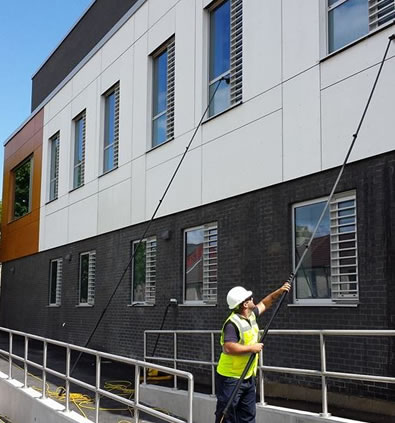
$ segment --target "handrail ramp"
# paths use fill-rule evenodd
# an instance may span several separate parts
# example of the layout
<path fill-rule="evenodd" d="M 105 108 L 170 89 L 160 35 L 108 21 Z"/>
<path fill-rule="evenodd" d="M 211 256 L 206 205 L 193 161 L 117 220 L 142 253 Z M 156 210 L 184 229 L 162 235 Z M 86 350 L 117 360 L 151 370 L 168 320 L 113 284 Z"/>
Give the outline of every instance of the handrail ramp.
<path fill-rule="evenodd" d="M 123 405 L 133 410 L 133 419 L 123 419 L 122 421 L 142 422 L 140 413 L 144 413 L 161 421 L 175 423 L 192 423 L 194 380 L 191 373 L 147 362 L 107 353 L 23 332 L 0 327 L 1 344 L 0 353 L 2 357 L 0 371 L 0 413 L 4 414 L 17 423 L 34 422 L 56 423 L 62 421 L 99 422 L 100 402 L 105 398 Z M 142 369 L 153 369 L 164 374 L 187 379 L 188 393 L 186 401 L 187 411 L 186 419 L 181 419 L 173 413 L 155 408 L 142 401 L 140 396 Z M 103 388 L 102 366 L 106 361 L 131 366 L 134 370 L 134 399 L 128 398 Z M 72 352 L 87 354 L 95 358 L 95 367 L 94 382 L 90 383 L 70 374 L 72 359 Z M 94 393 L 93 409 L 94 413 L 89 419 L 72 410 L 73 401 L 70 389 L 75 386 Z M 65 352 L 65 372 L 53 368 L 49 365 L 48 354 L 49 345 L 61 349 Z M 65 388 L 65 394 L 48 396 L 50 378 L 64 380 Z M 30 357 L 32 350 L 30 344 L 33 340 L 42 344 L 42 353 L 41 360 L 34 361 Z M 41 374 L 40 387 L 34 389 L 30 386 L 29 377 L 39 378 L 28 371 L 30 367 Z M 170 402 L 165 409 L 171 408 Z M 17 374 L 19 380 L 14 379 Z M 4 342 L 6 337 L 9 342 Z M 8 348 L 3 345 L 7 344 Z"/>

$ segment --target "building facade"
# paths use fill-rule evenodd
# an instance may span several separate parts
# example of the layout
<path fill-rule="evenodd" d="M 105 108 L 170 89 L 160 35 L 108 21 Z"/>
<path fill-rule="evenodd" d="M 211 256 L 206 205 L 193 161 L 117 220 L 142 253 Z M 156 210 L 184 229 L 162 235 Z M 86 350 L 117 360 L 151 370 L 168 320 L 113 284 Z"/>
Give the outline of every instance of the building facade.
<path fill-rule="evenodd" d="M 287 279 L 302 253 L 328 197 L 360 119 L 390 35 L 394 33 L 395 1 L 313 0 L 294 1 L 228 0 L 142 0 L 123 2 L 96 0 L 33 77 L 32 115 L 5 143 L 5 158 L 1 257 L 3 264 L 0 325 L 84 345 L 119 280 L 123 278 L 90 347 L 142 358 L 144 329 L 159 329 L 170 298 L 178 299 L 166 316 L 165 329 L 219 329 L 227 313 L 225 295 L 232 286 L 242 284 L 259 296 L 267 294 Z M 274 324 L 278 328 L 321 329 L 395 329 L 395 155 L 392 125 L 395 88 L 395 41 L 390 48 L 372 103 L 339 186 L 297 277 L 293 290 Z M 329 346 L 334 352 L 330 370 L 395 375 L 395 343 L 389 339 L 376 340 L 356 339 L 349 346 L 335 339 Z M 272 339 L 265 348 L 268 364 L 279 364 L 276 358 L 281 351 L 282 365 L 317 366 L 316 344 L 307 338 L 300 344 Z M 333 383 L 330 389 L 388 399 L 394 394 L 393 387 L 357 383 Z M 195 138 L 163 202 L 158 203 L 195 130 Z M 180 354 L 206 354 L 200 342 L 188 340 L 180 349 Z M 97 34 L 91 34 L 92 22 L 107 22 Z M 159 203 L 158 212 L 138 248 L 138 243 Z M 315 386 L 307 378 L 304 385 Z"/>

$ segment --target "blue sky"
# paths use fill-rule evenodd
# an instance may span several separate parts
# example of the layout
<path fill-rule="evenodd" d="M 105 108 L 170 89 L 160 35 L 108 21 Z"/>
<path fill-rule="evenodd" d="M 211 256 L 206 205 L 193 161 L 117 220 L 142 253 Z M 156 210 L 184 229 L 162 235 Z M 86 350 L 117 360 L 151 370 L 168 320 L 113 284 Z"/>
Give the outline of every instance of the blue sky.
<path fill-rule="evenodd" d="M 92 2 L 92 0 L 16 0 L 12 1 L 0 0 L 0 116 L 0 187 L 2 187 L 3 179 L 3 144 L 10 134 L 30 115 L 31 97 L 31 77 L 68 32 L 83 13 Z"/>

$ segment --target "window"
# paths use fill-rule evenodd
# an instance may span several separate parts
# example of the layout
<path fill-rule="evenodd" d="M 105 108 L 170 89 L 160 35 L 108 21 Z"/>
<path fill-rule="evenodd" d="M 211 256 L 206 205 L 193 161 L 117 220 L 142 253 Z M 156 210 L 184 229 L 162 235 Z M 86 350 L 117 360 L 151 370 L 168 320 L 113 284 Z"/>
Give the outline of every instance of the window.
<path fill-rule="evenodd" d="M 80 256 L 79 283 L 79 305 L 94 305 L 95 287 L 96 258 L 96 251 L 89 251 L 91 252 L 81 253 Z"/>
<path fill-rule="evenodd" d="M 217 223 L 212 223 L 200 227 L 188 229 L 184 231 L 184 302 L 199 302 L 216 304 L 217 300 Z"/>
<path fill-rule="evenodd" d="M 138 303 L 155 304 L 156 286 L 155 287 L 156 277 L 156 250 L 157 242 L 155 237 L 151 237 L 143 240 L 137 250 L 138 242 L 133 242 L 132 247 L 134 255 L 132 266 L 132 303 Z"/>
<path fill-rule="evenodd" d="M 153 56 L 153 101 L 152 124 L 152 147 L 159 145 L 173 138 L 174 136 L 175 81 L 175 41 L 173 37 L 166 45 L 160 48 Z"/>
<path fill-rule="evenodd" d="M 49 295 L 49 305 L 54 305 L 59 306 L 61 303 L 61 297 L 62 275 L 62 258 L 56 259 L 50 261 L 50 272 Z"/>
<path fill-rule="evenodd" d="M 331 53 L 354 41 L 395 18 L 395 0 L 328 0 L 328 52 Z"/>
<path fill-rule="evenodd" d="M 357 229 L 356 222 L 357 216 L 355 192 L 335 195 L 316 233 L 309 250 L 295 278 L 294 298 L 296 303 L 314 303 L 321 304 L 337 302 L 356 302 L 358 298 Z M 327 201 L 322 199 L 317 201 L 298 204 L 293 207 L 294 267 L 303 253 Z"/>
<path fill-rule="evenodd" d="M 33 160 L 31 156 L 16 167 L 13 171 L 14 192 L 13 205 L 13 209 L 12 218 L 17 219 L 25 215 L 31 211 L 31 202 L 32 180 Z"/>
<path fill-rule="evenodd" d="M 104 95 L 105 111 L 104 133 L 103 156 L 103 173 L 110 171 L 118 166 L 118 155 L 119 133 L 119 112 L 120 94 L 119 83 L 118 83 L 113 87 Z"/>
<path fill-rule="evenodd" d="M 59 132 L 53 136 L 50 140 L 50 182 L 49 197 L 49 201 L 52 201 L 58 198 L 58 187 L 59 165 L 59 145 L 60 137 Z"/>
<path fill-rule="evenodd" d="M 85 153 L 85 147 L 86 125 L 86 111 L 84 111 L 74 119 L 74 150 L 73 173 L 73 189 L 76 189 L 84 184 Z"/>
<path fill-rule="evenodd" d="M 231 105 L 239 103 L 242 99 L 242 0 L 229 0 L 222 2 L 215 2 L 213 6 L 209 9 L 210 17 L 209 56 L 209 100 L 217 88 L 216 93 L 210 105 L 209 112 L 209 116 L 213 116 L 229 108 Z M 226 81 L 220 79 L 224 77 L 229 79 Z"/>

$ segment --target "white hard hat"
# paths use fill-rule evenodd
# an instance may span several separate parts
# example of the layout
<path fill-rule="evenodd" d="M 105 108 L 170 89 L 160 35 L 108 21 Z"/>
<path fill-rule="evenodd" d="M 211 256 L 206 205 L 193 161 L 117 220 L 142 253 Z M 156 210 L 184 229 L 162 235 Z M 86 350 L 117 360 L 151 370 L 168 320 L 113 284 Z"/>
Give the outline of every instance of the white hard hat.
<path fill-rule="evenodd" d="M 244 301 L 248 298 L 252 296 L 252 291 L 247 291 L 244 287 L 238 286 L 236 286 L 229 291 L 227 295 L 227 301 L 229 308 L 229 309 L 233 309 Z"/>

